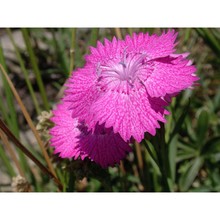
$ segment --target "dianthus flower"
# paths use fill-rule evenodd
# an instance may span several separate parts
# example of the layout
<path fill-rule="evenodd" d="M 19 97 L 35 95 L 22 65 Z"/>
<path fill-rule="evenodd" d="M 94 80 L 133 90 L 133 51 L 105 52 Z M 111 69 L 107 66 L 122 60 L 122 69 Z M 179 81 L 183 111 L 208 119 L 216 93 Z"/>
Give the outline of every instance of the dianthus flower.
<path fill-rule="evenodd" d="M 84 123 L 93 134 L 97 125 L 102 125 L 106 128 L 112 128 L 114 133 L 119 134 L 127 143 L 132 137 L 139 142 L 144 138 L 145 131 L 155 136 L 156 128 L 160 128 L 159 122 L 166 122 L 165 115 L 170 113 L 165 108 L 169 103 L 171 97 L 179 93 L 180 91 L 192 86 L 194 82 L 199 78 L 194 74 L 196 70 L 191 61 L 186 59 L 188 53 L 180 54 L 175 54 L 175 50 L 177 33 L 174 30 L 164 33 L 160 36 L 141 33 L 126 36 L 125 40 L 118 40 L 114 37 L 112 41 L 104 39 L 104 44 L 97 42 L 97 48 L 90 47 L 90 54 L 85 57 L 86 63 L 84 67 L 74 71 L 66 84 L 67 88 L 63 102 L 68 102 L 73 117 Z"/>
<path fill-rule="evenodd" d="M 131 147 L 121 138 L 119 134 L 115 134 L 111 128 L 106 128 L 102 125 L 97 124 L 95 128 L 93 133 L 87 129 L 87 128 L 84 124 L 79 122 L 77 118 L 73 118 L 72 115 L 71 110 L 68 109 L 70 103 L 64 102 L 59 104 L 58 104 L 55 110 L 53 110 L 53 116 L 51 120 L 55 125 L 50 131 L 51 138 L 50 142 L 55 149 L 54 153 L 59 153 L 60 158 L 71 158 L 75 159 L 80 158 L 83 160 L 86 157 L 99 164 L 104 168 L 108 166 L 112 166 L 119 161 L 124 158 L 127 152 L 131 151 Z"/>

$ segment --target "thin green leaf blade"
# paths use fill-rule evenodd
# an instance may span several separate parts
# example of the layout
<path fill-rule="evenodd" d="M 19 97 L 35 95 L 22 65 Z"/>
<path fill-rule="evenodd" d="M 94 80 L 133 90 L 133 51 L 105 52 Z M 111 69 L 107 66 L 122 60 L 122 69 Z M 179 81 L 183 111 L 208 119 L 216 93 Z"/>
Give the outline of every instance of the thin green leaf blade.
<path fill-rule="evenodd" d="M 181 176 L 180 181 L 180 190 L 183 191 L 187 191 L 192 184 L 199 172 L 199 171 L 203 164 L 203 159 L 202 157 L 198 157 L 191 161 L 192 163 L 192 164 L 185 173 Z"/>
<path fill-rule="evenodd" d="M 200 147 L 201 147 L 201 146 L 205 139 L 206 134 L 208 130 L 209 122 L 209 115 L 206 110 L 202 110 L 199 115 L 196 132 L 197 134 L 197 142 Z"/>
<path fill-rule="evenodd" d="M 185 118 L 188 113 L 188 112 L 190 105 L 190 99 L 188 103 L 186 106 L 185 106 L 182 112 L 182 113 L 178 119 L 172 132 L 169 139 L 168 144 L 170 143 L 175 135 L 176 134 L 178 133 L 181 128 Z"/>

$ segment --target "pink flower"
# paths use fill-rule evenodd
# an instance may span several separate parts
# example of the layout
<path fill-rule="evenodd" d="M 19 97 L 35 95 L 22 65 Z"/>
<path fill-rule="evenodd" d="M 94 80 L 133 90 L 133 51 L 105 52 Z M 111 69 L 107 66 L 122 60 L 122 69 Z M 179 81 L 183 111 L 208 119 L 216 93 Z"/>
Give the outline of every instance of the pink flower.
<path fill-rule="evenodd" d="M 174 54 L 176 44 L 175 42 L 177 34 L 175 31 L 169 31 L 160 36 L 154 35 L 150 36 L 142 33 L 131 36 L 126 36 L 125 40 L 117 40 L 114 37 L 111 42 L 105 38 L 104 44 L 97 42 L 97 48 L 90 47 L 91 54 L 86 56 L 86 64 L 84 68 L 79 69 L 74 72 L 66 84 L 67 88 L 64 101 L 69 102 L 73 117 L 85 122 L 86 126 L 94 132 L 97 124 L 103 125 L 107 128 L 113 128 L 114 133 L 118 133 L 126 141 L 130 140 L 131 136 L 139 142 L 144 138 L 144 133 L 148 132 L 154 136 L 156 132 L 156 128 L 160 128 L 159 121 L 164 123 L 166 122 L 165 115 L 169 113 L 164 107 L 168 105 L 168 102 L 172 96 L 193 85 L 199 78 L 194 74 L 196 70 L 191 61 L 186 59 L 187 54 Z"/>
<path fill-rule="evenodd" d="M 72 118 L 71 114 L 71 110 L 68 109 L 70 103 L 65 102 L 58 104 L 57 109 L 53 111 L 54 116 L 50 119 L 55 123 L 55 126 L 50 130 L 51 140 L 50 139 L 51 144 L 55 149 L 54 153 L 59 153 L 59 156 L 63 158 L 72 158 L 76 159 L 80 157 L 83 161 L 85 156 L 99 164 L 103 167 L 112 166 L 116 163 L 119 163 L 120 160 L 124 158 L 127 152 L 131 151 L 130 145 L 122 139 L 119 134 L 114 133 L 111 128 L 107 129 L 101 125 L 96 125 L 94 132 L 88 131 L 87 127 L 83 123 L 79 123 L 78 119 Z"/>

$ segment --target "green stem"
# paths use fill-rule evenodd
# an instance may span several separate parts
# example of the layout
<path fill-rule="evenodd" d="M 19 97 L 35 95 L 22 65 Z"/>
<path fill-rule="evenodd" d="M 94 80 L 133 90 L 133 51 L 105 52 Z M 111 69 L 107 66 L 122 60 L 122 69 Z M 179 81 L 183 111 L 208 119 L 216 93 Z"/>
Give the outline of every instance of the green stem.
<path fill-rule="evenodd" d="M 70 68 L 69 73 L 70 75 L 73 70 L 74 66 L 74 60 L 75 60 L 74 56 L 75 52 L 76 36 L 76 28 L 72 28 L 71 33 L 71 41 L 70 56 Z"/>
<path fill-rule="evenodd" d="M 67 192 L 74 192 L 75 184 L 75 176 L 73 172 L 74 171 L 70 171 L 69 177 L 69 181 L 68 185 Z"/>
<path fill-rule="evenodd" d="M 38 86 L 40 91 L 41 97 L 43 101 L 44 106 L 47 111 L 49 111 L 49 105 L 46 94 L 45 90 L 41 76 L 40 70 L 39 70 L 37 62 L 37 59 L 34 53 L 31 43 L 28 33 L 28 30 L 25 28 L 23 28 L 21 29 L 22 33 L 26 46 L 27 50 L 29 54 L 31 63 L 33 68 L 33 70 L 35 74 Z"/>
<path fill-rule="evenodd" d="M 170 192 L 170 188 L 168 182 L 168 163 L 168 149 L 165 142 L 165 131 L 164 124 L 161 124 L 161 127 L 159 135 L 159 141 L 158 158 L 159 166 L 161 173 L 162 177 L 162 181 L 163 191 L 168 192 Z"/>

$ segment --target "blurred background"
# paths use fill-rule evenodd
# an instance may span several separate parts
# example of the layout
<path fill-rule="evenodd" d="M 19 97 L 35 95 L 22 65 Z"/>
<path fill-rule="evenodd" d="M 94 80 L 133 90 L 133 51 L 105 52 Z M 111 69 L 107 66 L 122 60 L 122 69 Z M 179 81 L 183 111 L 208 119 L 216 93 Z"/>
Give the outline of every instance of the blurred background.
<path fill-rule="evenodd" d="M 89 160 L 81 161 L 64 160 L 53 154 L 53 150 L 49 144 L 48 129 L 53 126 L 49 119 L 52 110 L 62 97 L 64 89 L 63 85 L 70 74 L 75 68 L 84 66 L 84 55 L 89 52 L 89 46 L 96 46 L 97 39 L 103 42 L 104 38 L 112 39 L 113 35 L 123 39 L 127 34 L 132 35 L 133 32 L 145 32 L 160 34 L 167 29 L 154 28 L 33 28 L 27 29 L 0 29 L 0 63 L 11 80 L 16 90 L 17 95 L 12 91 L 8 80 L 1 70 L 0 91 L 0 117 L 20 143 L 28 149 L 37 160 L 47 167 L 63 187 L 58 187 L 55 181 L 45 174 L 40 167 L 24 154 L 10 138 L 10 134 L 0 130 L 0 192 L 19 191 L 48 192 L 64 191 L 95 192 L 103 191 L 124 192 L 159 192 L 163 191 L 182 192 L 220 192 L 220 29 L 194 28 L 175 28 L 178 33 L 177 53 L 190 52 L 189 57 L 197 67 L 197 74 L 200 78 L 200 85 L 181 93 L 178 97 L 174 98 L 168 109 L 171 113 L 167 118 L 164 143 L 158 142 L 159 131 L 155 137 L 148 136 L 141 144 L 135 143 L 132 152 L 117 166 L 103 169 Z M 164 145 L 163 160 L 159 159 L 158 151 L 162 143 Z M 161 171 L 161 166 L 166 170 L 166 184 Z M 21 98 L 21 105 L 17 100 Z"/>

